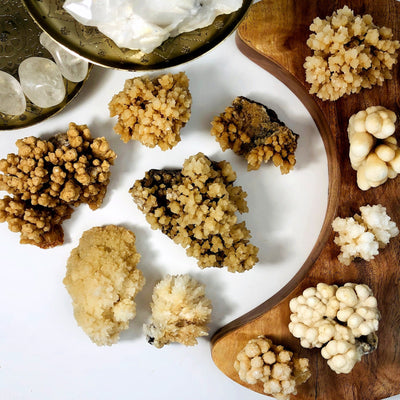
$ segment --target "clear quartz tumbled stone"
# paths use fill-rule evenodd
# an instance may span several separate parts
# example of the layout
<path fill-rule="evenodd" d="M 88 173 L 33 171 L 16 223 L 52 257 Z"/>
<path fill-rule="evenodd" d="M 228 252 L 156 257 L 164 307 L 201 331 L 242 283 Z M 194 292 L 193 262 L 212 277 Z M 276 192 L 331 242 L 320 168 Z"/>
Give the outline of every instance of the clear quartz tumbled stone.
<path fill-rule="evenodd" d="M 21 86 L 17 79 L 16 79 L 11 75 L 3 71 L 0 71 L 0 112 L 9 115 L 19 115 L 25 112 L 26 106 L 26 100 Z"/>
<path fill-rule="evenodd" d="M 44 31 L 40 36 L 40 43 L 49 51 L 60 70 L 61 74 L 67 79 L 72 82 L 80 82 L 84 80 L 87 74 L 88 70 L 88 62 L 77 56 L 76 56 L 64 48 L 56 42 L 47 34 Z"/>
<path fill-rule="evenodd" d="M 43 108 L 53 107 L 63 101 L 66 91 L 62 75 L 59 69 L 55 63 L 49 59 L 38 57 L 30 57 L 21 62 L 18 72 L 22 88 L 26 96 L 36 105 Z"/>

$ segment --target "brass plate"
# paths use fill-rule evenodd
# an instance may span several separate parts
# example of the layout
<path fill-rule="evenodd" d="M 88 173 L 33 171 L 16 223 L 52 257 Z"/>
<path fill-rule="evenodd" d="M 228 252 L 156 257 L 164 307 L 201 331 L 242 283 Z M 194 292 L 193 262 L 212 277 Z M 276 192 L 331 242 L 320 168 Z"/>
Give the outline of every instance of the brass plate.
<path fill-rule="evenodd" d="M 213 48 L 229 35 L 237 26 L 251 5 L 252 0 L 243 0 L 243 6 L 237 11 L 228 15 L 222 15 L 216 18 L 212 25 L 204 28 L 189 32 L 167 40 L 151 53 L 145 54 L 140 51 L 127 49 L 118 47 L 113 41 L 101 33 L 94 27 L 85 26 L 79 23 L 61 7 L 65 0 L 22 0 L 31 15 L 41 28 L 47 32 L 52 38 L 72 51 L 93 63 L 106 67 L 129 70 L 153 70 L 165 68 L 181 64 L 191 60 L 203 54 Z"/>
<path fill-rule="evenodd" d="M 42 31 L 31 18 L 20 0 L 0 0 L 0 70 L 10 73 L 18 80 L 18 68 L 20 63 L 27 58 L 33 56 L 44 57 L 52 59 L 51 55 L 41 45 L 39 41 L 39 37 Z M 46 108 L 41 108 L 33 104 L 27 99 L 27 107 L 25 112 L 18 116 L 7 115 L 0 112 L 0 130 L 10 130 L 22 128 L 35 124 L 48 118 L 63 109 L 77 94 L 81 88 L 84 82 L 74 83 L 64 79 L 66 90 L 66 95 L 64 101 L 54 107 Z"/>

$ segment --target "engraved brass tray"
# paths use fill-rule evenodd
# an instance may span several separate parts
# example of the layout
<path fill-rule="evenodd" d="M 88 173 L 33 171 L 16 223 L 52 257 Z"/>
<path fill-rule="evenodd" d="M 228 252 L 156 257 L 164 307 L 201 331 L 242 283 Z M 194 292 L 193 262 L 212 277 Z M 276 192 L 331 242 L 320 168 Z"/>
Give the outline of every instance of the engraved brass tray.
<path fill-rule="evenodd" d="M 39 41 L 39 37 L 42 31 L 31 18 L 20 0 L 0 0 L 0 70 L 10 73 L 18 80 L 18 68 L 20 63 L 27 58 L 33 56 L 44 57 L 52 59 L 50 54 L 47 50 L 43 48 Z M 63 109 L 77 94 L 81 88 L 84 82 L 74 83 L 64 79 L 66 90 L 66 95 L 63 101 L 59 104 L 53 107 L 47 108 L 41 108 L 33 104 L 27 99 L 27 104 L 26 111 L 22 114 L 18 116 L 7 115 L 0 112 L 0 130 L 10 130 L 22 128 L 35 124 L 48 118 Z"/>
<path fill-rule="evenodd" d="M 212 25 L 204 28 L 189 32 L 167 40 L 151 53 L 147 54 L 137 50 L 132 50 L 118 47 L 115 43 L 100 32 L 94 27 L 84 26 L 78 22 L 62 8 L 64 0 L 22 0 L 31 15 L 38 25 L 54 39 L 61 44 L 77 54 L 93 63 L 106 67 L 129 70 L 153 70 L 165 68 L 181 64 L 191 60 L 203 54 L 213 48 L 229 35 L 237 26 L 247 11 L 253 0 L 244 0 L 241 8 L 235 12 L 228 15 L 222 15 L 216 18 Z"/>

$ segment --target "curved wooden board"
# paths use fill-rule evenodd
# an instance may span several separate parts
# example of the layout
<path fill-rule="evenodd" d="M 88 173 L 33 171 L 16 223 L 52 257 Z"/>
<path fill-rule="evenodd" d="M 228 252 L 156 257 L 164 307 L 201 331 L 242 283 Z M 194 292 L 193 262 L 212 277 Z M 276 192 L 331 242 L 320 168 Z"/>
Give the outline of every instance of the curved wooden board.
<path fill-rule="evenodd" d="M 346 4 L 358 14 L 371 14 L 376 25 L 392 27 L 395 38 L 400 39 L 400 3 L 393 0 L 353 0 L 349 1 L 291 0 L 262 0 L 252 6 L 247 16 L 238 29 L 237 45 L 244 54 L 282 81 L 299 97 L 314 119 L 319 129 L 327 151 L 329 174 L 329 201 L 325 220 L 318 241 L 309 257 L 296 275 L 281 291 L 252 311 L 218 330 L 212 338 L 212 357 L 218 368 L 230 378 L 248 388 L 263 394 L 261 385 L 247 385 L 240 380 L 233 366 L 236 355 L 250 338 L 264 334 L 301 355 L 309 358 L 313 375 L 307 383 L 299 387 L 296 398 L 334 400 L 340 399 L 359 400 L 381 399 L 400 393 L 400 250 L 399 237 L 394 238 L 371 262 L 357 260 L 348 267 L 342 266 L 337 259 L 339 249 L 333 242 L 334 235 L 330 225 L 335 216 L 348 217 L 358 212 L 360 206 L 379 203 L 385 206 L 389 215 L 400 227 L 400 201 L 399 178 L 387 182 L 383 185 L 365 192 L 357 188 L 356 173 L 351 168 L 348 156 L 349 146 L 347 136 L 348 119 L 353 113 L 372 105 L 382 105 L 400 114 L 400 70 L 398 65 L 394 68 L 393 79 L 381 86 L 339 99 L 335 102 L 324 102 L 308 93 L 309 86 L 306 82 L 303 65 L 305 56 L 312 53 L 305 44 L 309 34 L 309 25 L 316 16 L 323 18 Z M 377 297 L 382 317 L 378 333 L 379 339 L 378 349 L 358 363 L 350 374 L 336 374 L 329 368 L 317 349 L 302 349 L 298 340 L 291 335 L 287 327 L 289 320 L 289 301 L 310 286 L 315 286 L 318 282 L 335 283 L 356 282 L 369 284 Z"/>

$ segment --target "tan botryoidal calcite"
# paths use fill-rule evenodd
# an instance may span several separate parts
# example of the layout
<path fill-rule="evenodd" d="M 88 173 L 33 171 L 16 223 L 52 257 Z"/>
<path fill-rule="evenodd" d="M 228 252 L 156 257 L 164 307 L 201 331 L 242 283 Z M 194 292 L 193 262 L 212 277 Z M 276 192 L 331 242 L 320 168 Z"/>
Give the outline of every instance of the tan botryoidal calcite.
<path fill-rule="evenodd" d="M 249 384 L 263 383 L 264 393 L 272 396 L 280 400 L 289 400 L 291 394 L 297 394 L 297 386 L 307 381 L 311 375 L 309 368 L 309 360 L 306 358 L 299 358 L 295 356 L 281 345 L 276 345 L 268 338 L 264 336 L 260 336 L 257 338 L 249 340 L 245 347 L 239 352 L 235 361 L 234 366 L 241 380 Z"/>
<path fill-rule="evenodd" d="M 297 146 L 298 135 L 290 130 L 284 123 L 279 120 L 275 112 L 261 104 L 243 97 L 236 97 L 231 106 L 227 107 L 223 113 L 213 119 L 211 133 L 219 143 L 223 151 L 230 148 L 237 154 L 245 157 L 248 163 L 248 170 L 258 170 L 262 162 L 266 163 L 271 159 L 275 166 L 279 166 L 282 174 L 287 174 L 294 166 L 296 162 L 295 153 Z"/>
<path fill-rule="evenodd" d="M 7 222 L 10 230 L 21 233 L 21 243 L 33 244 L 42 248 L 54 247 L 63 243 L 63 230 L 61 225 L 64 220 L 70 218 L 74 207 L 87 203 L 92 210 L 97 209 L 101 204 L 105 195 L 110 178 L 110 168 L 116 157 L 105 138 L 97 138 L 93 139 L 87 126 L 70 123 L 67 133 L 60 133 L 48 140 L 42 140 L 35 137 L 29 137 L 17 140 L 18 154 L 8 154 L 7 158 L 0 161 L 0 189 L 8 192 L 12 196 L 5 196 L 0 202 L 0 222 Z"/>
<path fill-rule="evenodd" d="M 312 33 L 307 41 L 307 45 L 313 50 L 313 55 L 307 57 L 304 66 L 306 73 L 306 81 L 311 84 L 310 93 L 315 94 L 323 100 L 336 100 L 346 94 L 358 93 L 362 88 L 370 88 L 375 85 L 381 86 L 385 79 L 392 79 L 391 71 L 398 58 L 397 51 L 400 47 L 399 40 L 393 40 L 392 29 L 385 27 L 378 27 L 374 25 L 371 15 L 355 16 L 352 10 L 345 6 L 324 19 L 315 18 L 310 27 Z"/>
<path fill-rule="evenodd" d="M 148 342 L 158 348 L 173 342 L 181 343 L 187 346 L 192 346 L 198 343 L 197 338 L 208 334 L 208 325 L 212 310 L 211 302 L 205 295 L 205 286 L 201 284 L 187 274 L 183 275 L 172 276 L 168 275 L 157 284 L 153 291 L 151 307 L 152 311 L 152 316 L 150 322 L 144 325 L 144 333 L 146 334 Z"/>
<path fill-rule="evenodd" d="M 74 315 L 77 322 L 94 343 L 98 345 L 110 345 L 118 341 L 120 332 L 128 328 L 130 320 L 134 318 L 136 313 L 135 297 L 144 285 L 145 281 L 141 271 L 136 268 L 141 256 L 136 250 L 134 233 L 120 226 L 109 225 L 104 227 L 95 227 L 83 233 L 78 246 L 73 249 L 67 263 L 67 272 L 63 281 L 73 301 Z"/>
<path fill-rule="evenodd" d="M 134 139 L 151 148 L 158 146 L 163 150 L 172 149 L 180 140 L 180 130 L 190 120 L 192 99 L 189 90 L 189 81 L 184 71 L 176 74 L 166 74 L 151 79 L 147 76 L 139 77 L 126 80 L 123 90 L 114 96 L 109 104 L 110 117 L 118 116 L 118 121 L 114 128 L 115 132 L 120 135 L 124 143 Z"/>
<path fill-rule="evenodd" d="M 236 212 L 244 213 L 248 211 L 245 199 L 247 195 L 240 186 L 234 186 L 236 175 L 227 161 L 213 162 L 201 152 L 185 160 L 182 170 L 151 170 L 146 173 L 144 179 L 136 181 L 130 191 L 131 195 L 141 211 L 146 214 L 146 218 L 153 229 L 159 229 L 165 234 L 186 249 L 187 256 L 197 257 L 199 268 L 214 267 L 227 267 L 230 272 L 242 272 L 252 268 L 257 261 L 258 248 L 249 242 L 250 234 L 244 222 L 238 223 Z"/>

